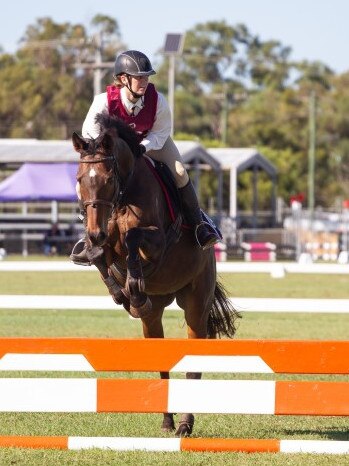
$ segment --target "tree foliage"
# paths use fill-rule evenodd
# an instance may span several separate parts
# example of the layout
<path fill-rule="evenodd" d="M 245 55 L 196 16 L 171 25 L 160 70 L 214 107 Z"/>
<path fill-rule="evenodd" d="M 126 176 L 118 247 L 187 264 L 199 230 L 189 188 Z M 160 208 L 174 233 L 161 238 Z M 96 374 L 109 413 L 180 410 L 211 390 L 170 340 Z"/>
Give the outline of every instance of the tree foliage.
<path fill-rule="evenodd" d="M 48 18 L 39 18 L 35 24 L 28 26 L 21 40 L 21 48 L 12 56 L 4 53 L 0 58 L 0 78 L 2 82 L 0 93 L 0 137 L 27 137 L 44 139 L 49 138 L 69 138 L 72 132 L 81 128 L 81 123 L 90 105 L 93 94 L 93 78 L 92 67 L 96 46 L 96 36 L 91 36 L 83 25 L 66 23 L 58 24 Z M 104 50 L 104 59 L 113 59 L 120 46 L 118 24 L 116 20 L 105 16 L 97 15 L 92 21 L 91 27 L 102 35 Z"/>

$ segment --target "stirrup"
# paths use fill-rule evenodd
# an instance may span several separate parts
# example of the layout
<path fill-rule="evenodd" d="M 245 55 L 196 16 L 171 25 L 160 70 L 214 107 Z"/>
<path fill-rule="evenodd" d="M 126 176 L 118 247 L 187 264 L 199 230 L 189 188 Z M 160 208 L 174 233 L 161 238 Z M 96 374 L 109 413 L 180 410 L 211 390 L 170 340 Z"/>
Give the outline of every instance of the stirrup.
<path fill-rule="evenodd" d="M 217 243 L 221 241 L 221 239 L 211 224 L 205 221 L 202 221 L 202 222 L 196 225 L 194 235 L 195 233 L 195 237 L 198 244 L 202 250 L 206 250 L 212 247 Z M 200 227 L 205 227 L 208 231 L 207 236 L 210 236 L 207 241 L 203 242 L 199 239 L 198 231 Z"/>
<path fill-rule="evenodd" d="M 93 264 L 88 260 L 85 249 L 86 245 L 86 240 L 85 238 L 81 238 L 74 246 L 70 255 L 70 259 L 74 264 L 84 266 L 90 266 Z"/>

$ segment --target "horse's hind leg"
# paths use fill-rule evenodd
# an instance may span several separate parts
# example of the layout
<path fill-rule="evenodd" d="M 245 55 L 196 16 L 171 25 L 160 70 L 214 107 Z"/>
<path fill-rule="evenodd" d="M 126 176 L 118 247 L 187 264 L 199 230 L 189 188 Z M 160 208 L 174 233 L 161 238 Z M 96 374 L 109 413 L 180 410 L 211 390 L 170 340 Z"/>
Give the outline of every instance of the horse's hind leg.
<path fill-rule="evenodd" d="M 187 325 L 189 339 L 206 339 L 208 332 L 208 318 L 214 295 L 214 289 L 210 280 L 209 273 L 207 276 L 203 276 L 201 280 L 197 281 L 194 286 L 190 285 L 180 292 L 177 296 L 177 302 L 185 311 L 185 317 Z M 182 415 L 175 435 L 182 437 L 188 436 L 192 434 L 195 419 L 193 413 L 186 413 Z M 201 379 L 202 374 L 198 372 L 188 372 L 185 379 L 192 380 L 196 380 Z"/>
<path fill-rule="evenodd" d="M 192 433 L 195 419 L 193 414 L 191 413 L 183 413 L 181 416 L 175 435 L 178 437 L 183 437 L 190 436 Z M 201 377 L 201 373 L 186 373 L 186 379 L 200 379 Z"/>
<path fill-rule="evenodd" d="M 147 316 L 142 318 L 143 329 L 143 333 L 145 338 L 164 338 L 164 334 L 162 322 L 162 317 L 164 310 L 164 306 L 170 303 L 173 300 L 170 298 L 156 297 L 152 297 L 152 313 Z M 166 432 L 171 432 L 175 430 L 174 417 L 173 413 L 164 413 L 163 415 L 162 430 Z M 169 372 L 160 372 L 161 379 L 169 379 Z"/>

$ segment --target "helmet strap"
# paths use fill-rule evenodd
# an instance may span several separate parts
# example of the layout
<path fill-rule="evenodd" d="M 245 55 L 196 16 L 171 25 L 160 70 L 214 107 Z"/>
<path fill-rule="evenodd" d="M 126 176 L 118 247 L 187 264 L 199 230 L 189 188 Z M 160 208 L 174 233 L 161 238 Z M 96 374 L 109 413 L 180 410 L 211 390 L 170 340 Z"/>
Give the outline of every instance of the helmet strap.
<path fill-rule="evenodd" d="M 125 83 L 126 88 L 129 90 L 133 97 L 138 99 L 142 97 L 143 96 L 142 94 L 138 94 L 133 91 L 131 87 L 131 77 L 130 75 L 126 75 L 128 84 L 126 85 Z"/>

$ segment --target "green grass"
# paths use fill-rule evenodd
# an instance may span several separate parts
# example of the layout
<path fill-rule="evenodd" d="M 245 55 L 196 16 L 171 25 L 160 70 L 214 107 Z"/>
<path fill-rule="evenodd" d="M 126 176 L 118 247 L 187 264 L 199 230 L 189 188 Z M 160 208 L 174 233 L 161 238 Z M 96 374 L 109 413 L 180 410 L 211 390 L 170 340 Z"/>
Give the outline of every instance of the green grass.
<path fill-rule="evenodd" d="M 113 311 L 98 310 L 94 311 L 62 310 L 0 310 L 0 336 L 55 336 L 117 338 L 142 338 L 141 323 L 137 320 L 130 320 L 126 311 L 119 310 Z M 238 322 L 237 338 L 281 339 L 348 339 L 349 331 L 349 314 L 265 313 L 250 313 L 243 313 L 243 317 Z M 173 338 L 186 338 L 186 327 L 182 311 L 167 310 L 163 321 L 166 336 Z"/>
<path fill-rule="evenodd" d="M 231 464 L 244 466 L 261 465 L 349 465 L 349 456 L 221 453 L 153 453 L 131 452 L 126 453 L 95 450 L 78 452 L 11 449 L 0 450 L 0 465 L 52 466 L 89 465 L 183 465 L 196 466 L 209 464 L 215 466 Z M 54 435 L 168 437 L 160 431 L 161 416 L 156 414 L 80 413 L 0 413 L 0 435 Z M 129 319 L 127 313 L 122 311 L 30 310 L 5 310 L 0 310 L 0 335 L 7 336 L 142 337 L 140 321 Z M 194 433 L 195 437 L 269 438 L 349 440 L 347 417 L 197 415 Z M 239 324 L 237 338 L 349 339 L 349 314 L 265 313 L 245 313 Z M 285 279 L 272 279 L 266 274 L 223 274 L 222 279 L 231 296 L 341 298 L 348 298 L 347 284 L 348 278 L 344 276 L 300 275 L 287 275 Z M 0 294 L 78 294 L 103 295 L 107 293 L 97 273 L 89 272 L 68 273 L 39 272 L 31 273 L 0 273 Z M 186 329 L 182 312 L 166 311 L 164 319 L 165 332 L 168 337 L 186 337 Z M 309 376 L 304 378 L 318 379 L 348 380 L 347 376 L 330 377 L 326 376 Z M 2 376 L 48 376 L 53 374 L 3 373 Z M 125 375 L 100 373 L 99 377 Z M 247 378 L 247 375 L 233 375 L 224 377 Z M 285 379 L 292 377 L 280 375 L 276 377 Z"/>
<path fill-rule="evenodd" d="M 298 274 L 292 273 L 286 274 L 285 278 L 273 278 L 268 274 L 261 273 L 229 274 L 225 273 L 219 275 L 226 287 L 229 291 L 231 296 L 247 297 L 274 298 L 298 298 L 349 299 L 349 275 L 344 275 L 336 274 L 332 275 L 328 274 Z"/>
<path fill-rule="evenodd" d="M 68 255 L 62 255 L 46 256 L 42 254 L 31 254 L 27 256 L 24 256 L 20 254 L 10 254 L 8 255 L 7 255 L 5 260 L 8 261 L 17 261 L 15 262 L 22 261 L 26 262 L 39 261 L 69 261 L 69 259 Z"/>
<path fill-rule="evenodd" d="M 252 274 L 247 273 L 235 274 L 221 273 L 219 278 L 227 289 L 229 295 L 238 297 L 289 298 L 316 298 L 349 299 L 349 275 L 301 274 L 287 274 L 285 278 L 279 279 L 272 278 L 269 274 L 259 273 Z M 52 294 L 65 295 L 103 295 L 107 294 L 106 288 L 99 277 L 99 273 L 90 271 L 82 272 L 76 272 L 0 272 L 0 294 L 37 294 L 48 295 Z"/>

